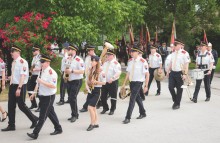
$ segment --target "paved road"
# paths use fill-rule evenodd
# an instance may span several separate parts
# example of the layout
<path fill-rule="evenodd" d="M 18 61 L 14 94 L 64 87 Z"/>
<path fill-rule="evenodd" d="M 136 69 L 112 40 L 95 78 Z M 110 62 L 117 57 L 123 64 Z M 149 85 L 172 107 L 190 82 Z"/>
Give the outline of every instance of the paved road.
<path fill-rule="evenodd" d="M 216 75 L 212 87 L 212 97 L 210 102 L 204 102 L 205 96 L 204 87 L 200 91 L 199 98 L 197 104 L 191 102 L 184 90 L 184 93 L 180 110 L 175 111 L 171 109 L 172 104 L 171 97 L 168 90 L 166 80 L 162 82 L 162 96 L 154 96 L 156 89 L 156 84 L 153 82 L 149 95 L 144 102 L 145 107 L 147 110 L 147 118 L 140 120 L 135 119 L 138 115 L 137 104 L 132 116 L 131 123 L 127 125 L 122 124 L 128 105 L 128 99 L 124 100 L 118 100 L 117 110 L 113 116 L 99 114 L 99 120 L 100 128 L 90 132 L 85 131 L 90 122 L 89 113 L 80 113 L 79 119 L 74 123 L 70 123 L 67 119 L 70 115 L 70 108 L 68 104 L 61 106 L 54 106 L 64 130 L 63 134 L 55 136 L 51 136 L 48 134 L 54 130 L 51 122 L 47 120 L 37 140 L 32 141 L 25 133 L 33 131 L 28 127 L 32 124 L 20 110 L 17 110 L 16 119 L 16 131 L 10 132 L 0 132 L 0 143 L 9 143 L 13 142 L 20 143 L 29 142 L 50 143 L 65 143 L 69 142 L 84 143 L 114 143 L 118 142 L 135 143 L 205 143 L 209 142 L 212 143 L 220 143 L 220 99 L 219 78 L 220 76 Z M 79 107 L 82 107 L 86 97 L 83 93 L 79 93 L 78 99 Z M 7 123 L 0 123 L 0 128 L 6 127 Z M 5 107 L 7 107 L 7 103 L 5 102 L 0 103 Z M 193 85 L 190 89 L 191 93 L 195 90 Z M 56 102 L 59 98 L 57 95 Z M 31 104 L 27 101 L 28 106 Z M 100 108 L 97 112 L 101 112 Z"/>

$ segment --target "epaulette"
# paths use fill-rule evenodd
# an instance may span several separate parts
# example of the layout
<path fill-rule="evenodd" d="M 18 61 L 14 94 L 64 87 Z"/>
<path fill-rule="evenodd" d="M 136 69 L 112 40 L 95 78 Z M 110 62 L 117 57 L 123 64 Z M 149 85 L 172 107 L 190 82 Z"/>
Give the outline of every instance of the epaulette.
<path fill-rule="evenodd" d="M 128 62 L 132 61 L 132 59 L 131 57 L 128 61 L 130 61 Z"/>
<path fill-rule="evenodd" d="M 79 63 L 80 59 L 81 58 L 76 58 L 76 62 L 77 60 Z"/>
<path fill-rule="evenodd" d="M 158 54 L 155 55 L 158 57 L 160 57 L 160 55 Z"/>
<path fill-rule="evenodd" d="M 0 63 L 3 63 L 3 61 L 0 57 Z"/>
<path fill-rule="evenodd" d="M 208 55 L 211 55 L 210 51 L 209 53 L 208 51 Z"/>
<path fill-rule="evenodd" d="M 182 53 L 185 54 L 187 52 L 184 50 L 182 50 Z"/>
<path fill-rule="evenodd" d="M 140 58 L 141 62 L 143 62 L 144 64 L 145 61 L 142 57 L 141 60 Z"/>
<path fill-rule="evenodd" d="M 49 73 L 50 74 L 52 75 L 52 70 L 50 68 Z"/>
<path fill-rule="evenodd" d="M 22 58 L 20 61 L 23 65 L 24 62 Z"/>
<path fill-rule="evenodd" d="M 117 65 L 119 63 L 117 61 L 113 61 L 115 62 L 113 63 Z"/>

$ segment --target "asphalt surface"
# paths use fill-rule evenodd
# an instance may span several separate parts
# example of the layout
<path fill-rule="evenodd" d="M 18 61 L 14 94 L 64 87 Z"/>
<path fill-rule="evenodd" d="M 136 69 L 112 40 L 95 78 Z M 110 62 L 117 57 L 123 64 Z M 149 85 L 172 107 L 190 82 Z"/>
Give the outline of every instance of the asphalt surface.
<path fill-rule="evenodd" d="M 180 110 L 172 110 L 171 107 L 173 103 L 168 88 L 167 79 L 162 82 L 162 92 L 160 96 L 153 96 L 156 92 L 156 83 L 154 80 L 150 89 L 149 95 L 144 102 L 144 105 L 147 112 L 147 117 L 140 120 L 135 118 L 139 116 L 137 103 L 135 106 L 130 124 L 122 124 L 127 110 L 129 98 L 124 100 L 118 99 L 117 108 L 114 115 L 110 116 L 108 114 L 102 115 L 100 113 L 103 109 L 98 109 L 100 127 L 89 132 L 86 130 L 90 123 L 89 113 L 80 113 L 79 118 L 74 124 L 66 120 L 71 116 L 70 110 L 70 106 L 67 104 L 61 106 L 53 105 L 63 128 L 63 134 L 52 136 L 49 134 L 55 130 L 49 119 L 47 119 L 41 131 L 37 140 L 30 139 L 26 134 L 27 132 L 31 133 L 33 129 L 29 129 L 31 123 L 25 115 L 17 108 L 16 117 L 16 131 L 6 132 L 0 132 L 0 143 L 22 143 L 26 142 L 41 143 L 67 143 L 71 142 L 82 143 L 117 143 L 121 142 L 132 143 L 209 143 L 219 143 L 220 141 L 220 80 L 219 82 L 220 75 L 216 74 L 212 84 L 212 96 L 210 102 L 205 102 L 205 91 L 203 87 L 201 88 L 198 99 L 198 103 L 192 103 L 189 98 L 185 89 L 184 91 Z M 78 94 L 78 102 L 79 108 L 80 110 L 87 96 L 82 93 Z M 0 124 L 0 128 L 5 128 L 7 125 L 7 121 Z M 194 90 L 195 84 L 189 88 L 192 95 Z M 1 102 L 1 105 L 7 109 L 7 102 Z M 30 102 L 27 98 L 26 104 L 30 107 Z M 59 94 L 56 98 L 56 103 L 59 99 Z M 39 114 L 34 112 L 37 116 Z"/>

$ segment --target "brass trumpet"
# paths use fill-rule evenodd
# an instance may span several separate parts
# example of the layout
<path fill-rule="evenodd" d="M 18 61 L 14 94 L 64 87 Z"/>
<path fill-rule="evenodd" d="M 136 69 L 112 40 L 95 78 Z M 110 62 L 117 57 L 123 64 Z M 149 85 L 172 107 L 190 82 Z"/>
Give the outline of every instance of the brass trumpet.
<path fill-rule="evenodd" d="M 70 68 L 71 64 L 71 60 L 67 59 L 64 64 L 66 68 L 66 70 Z M 69 79 L 69 74 L 68 74 L 65 72 L 64 71 L 63 78 L 65 83 L 67 83 L 67 82 Z"/>
<path fill-rule="evenodd" d="M 101 63 L 103 64 L 106 60 L 106 56 L 105 56 L 107 52 L 108 49 L 114 49 L 114 46 L 108 42 L 105 42 L 103 46 L 103 48 L 102 52 L 100 56 Z"/>

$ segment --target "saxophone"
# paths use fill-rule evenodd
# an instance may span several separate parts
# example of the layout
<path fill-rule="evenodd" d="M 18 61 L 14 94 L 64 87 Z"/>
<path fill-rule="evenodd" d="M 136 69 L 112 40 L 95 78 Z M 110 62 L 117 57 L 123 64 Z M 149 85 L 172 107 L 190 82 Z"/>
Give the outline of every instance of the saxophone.
<path fill-rule="evenodd" d="M 89 87 L 89 88 L 91 92 L 94 88 L 95 84 L 90 81 L 92 81 L 96 80 L 97 82 L 99 75 L 99 73 L 90 73 L 87 81 L 86 81 Z M 88 89 L 84 89 L 84 94 L 88 94 Z M 90 75 L 91 74 L 93 75 Z"/>
<path fill-rule="evenodd" d="M 66 68 L 66 70 L 70 68 L 71 64 L 71 60 L 69 59 L 67 59 L 64 64 Z M 65 83 L 67 83 L 67 82 L 69 79 L 69 74 L 68 74 L 64 72 L 63 77 Z"/>

